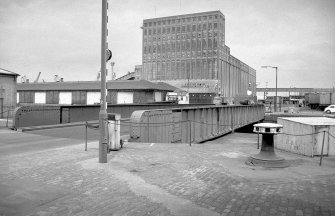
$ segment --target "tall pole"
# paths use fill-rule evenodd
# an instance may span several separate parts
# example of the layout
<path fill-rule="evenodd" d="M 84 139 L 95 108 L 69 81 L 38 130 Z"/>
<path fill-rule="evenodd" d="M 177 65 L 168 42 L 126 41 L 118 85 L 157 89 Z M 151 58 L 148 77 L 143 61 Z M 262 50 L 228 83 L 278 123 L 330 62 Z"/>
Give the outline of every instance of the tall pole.
<path fill-rule="evenodd" d="M 274 111 L 277 112 L 277 95 L 278 91 L 277 90 L 278 90 L 277 86 L 277 82 L 278 78 L 277 73 L 278 67 L 273 67 L 276 69 L 276 91 L 275 100 Z"/>
<path fill-rule="evenodd" d="M 276 72 L 276 86 L 274 104 L 274 112 L 277 112 L 277 100 L 278 88 L 277 84 L 278 80 L 278 76 L 277 71 L 278 73 L 278 67 L 270 66 L 260 66 L 263 68 L 275 68 Z"/>
<path fill-rule="evenodd" d="M 102 16 L 101 47 L 101 101 L 101 105 L 99 115 L 100 140 L 99 141 L 99 163 L 107 163 L 107 129 L 106 131 L 107 125 L 107 114 L 106 93 L 106 54 L 107 46 L 106 42 L 107 38 L 107 0 L 102 0 Z"/>

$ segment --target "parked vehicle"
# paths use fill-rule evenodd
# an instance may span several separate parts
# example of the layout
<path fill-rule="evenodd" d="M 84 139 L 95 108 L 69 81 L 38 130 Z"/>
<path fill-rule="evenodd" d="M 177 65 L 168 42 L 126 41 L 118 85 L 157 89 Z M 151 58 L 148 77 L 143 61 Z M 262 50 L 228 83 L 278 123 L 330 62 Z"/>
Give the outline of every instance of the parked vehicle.
<path fill-rule="evenodd" d="M 313 109 L 323 109 L 328 106 L 335 103 L 335 93 L 333 92 L 331 93 L 307 93 L 305 96 L 305 100 L 307 105 L 311 107 Z"/>
<path fill-rule="evenodd" d="M 335 113 L 335 105 L 331 105 L 329 106 L 326 108 L 325 108 L 324 112 L 329 114 L 334 113 Z"/>

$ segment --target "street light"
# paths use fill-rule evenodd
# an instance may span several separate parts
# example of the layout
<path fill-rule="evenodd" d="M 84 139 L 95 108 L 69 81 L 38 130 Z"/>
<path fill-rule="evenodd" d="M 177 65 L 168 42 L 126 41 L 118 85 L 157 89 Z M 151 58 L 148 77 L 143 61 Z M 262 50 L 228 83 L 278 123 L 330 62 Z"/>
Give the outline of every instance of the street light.
<path fill-rule="evenodd" d="M 270 66 L 261 66 L 261 68 L 275 68 L 276 70 L 276 87 L 275 100 L 274 107 L 274 111 L 277 112 L 277 92 L 278 88 L 277 87 L 277 78 L 278 76 L 277 75 L 278 67 Z"/>
<path fill-rule="evenodd" d="M 99 163 L 107 163 L 107 113 L 106 92 L 106 63 L 107 55 L 106 51 L 107 45 L 106 46 L 107 34 L 107 7 L 108 9 L 107 3 L 108 5 L 107 0 L 102 0 L 102 15 L 101 38 L 101 103 L 99 115 L 99 126 L 100 130 L 99 149 Z"/>

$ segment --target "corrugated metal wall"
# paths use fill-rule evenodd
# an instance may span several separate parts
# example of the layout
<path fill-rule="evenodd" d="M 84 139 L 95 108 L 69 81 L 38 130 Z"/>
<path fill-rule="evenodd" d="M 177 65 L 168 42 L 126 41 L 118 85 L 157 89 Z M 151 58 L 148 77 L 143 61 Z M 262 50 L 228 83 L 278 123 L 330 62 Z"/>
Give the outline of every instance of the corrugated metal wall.
<path fill-rule="evenodd" d="M 58 104 L 59 102 L 59 91 L 47 91 L 46 94 L 46 104 Z"/>
<path fill-rule="evenodd" d="M 86 93 L 87 95 L 86 91 L 72 91 L 72 104 L 77 104 L 81 105 L 82 104 L 86 104 L 86 97 L 87 97 Z"/>

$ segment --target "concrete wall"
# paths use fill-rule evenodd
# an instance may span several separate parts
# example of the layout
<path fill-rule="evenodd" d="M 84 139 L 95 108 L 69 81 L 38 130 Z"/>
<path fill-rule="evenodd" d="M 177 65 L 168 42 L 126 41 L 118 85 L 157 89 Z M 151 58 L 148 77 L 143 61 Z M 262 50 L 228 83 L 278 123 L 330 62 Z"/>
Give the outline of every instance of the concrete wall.
<path fill-rule="evenodd" d="M 16 105 L 17 101 L 16 100 L 17 94 L 16 96 L 17 91 L 16 84 L 16 77 L 14 76 L 2 75 L 1 73 L 0 78 L 0 118 L 7 117 L 8 110 L 10 111 L 9 114 L 11 117 Z"/>
<path fill-rule="evenodd" d="M 327 133 L 335 135 L 335 125 L 315 125 L 302 123 L 286 119 L 278 118 L 277 123 L 283 125 L 283 134 L 278 134 L 277 142 L 275 144 L 276 148 L 302 155 L 313 157 L 316 156 L 321 155 L 321 152 L 323 140 L 323 131 L 326 131 L 325 136 L 324 142 L 323 155 L 335 155 L 335 139 Z"/>

